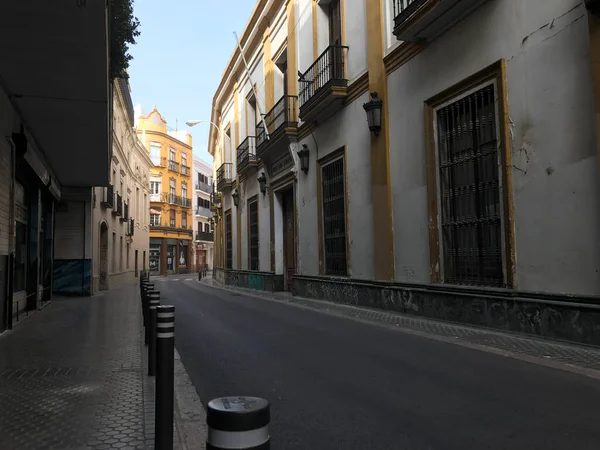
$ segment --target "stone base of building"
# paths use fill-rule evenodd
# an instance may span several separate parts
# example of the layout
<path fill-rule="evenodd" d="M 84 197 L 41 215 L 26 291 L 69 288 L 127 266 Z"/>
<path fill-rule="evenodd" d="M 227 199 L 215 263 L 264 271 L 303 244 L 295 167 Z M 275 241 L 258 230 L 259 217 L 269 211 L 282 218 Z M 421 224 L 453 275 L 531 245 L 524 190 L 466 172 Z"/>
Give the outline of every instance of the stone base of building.
<path fill-rule="evenodd" d="M 322 277 L 294 276 L 292 283 L 292 295 L 340 303 L 386 310 L 428 318 L 443 320 L 554 339 L 566 340 L 584 344 L 600 345 L 600 297 L 590 297 L 546 294 L 542 293 L 452 286 L 405 284 Z"/>
<path fill-rule="evenodd" d="M 275 292 L 284 290 L 284 279 L 283 274 L 279 275 L 272 272 L 263 272 L 215 268 L 213 269 L 213 278 L 222 284 L 235 287 L 245 288 Z"/>

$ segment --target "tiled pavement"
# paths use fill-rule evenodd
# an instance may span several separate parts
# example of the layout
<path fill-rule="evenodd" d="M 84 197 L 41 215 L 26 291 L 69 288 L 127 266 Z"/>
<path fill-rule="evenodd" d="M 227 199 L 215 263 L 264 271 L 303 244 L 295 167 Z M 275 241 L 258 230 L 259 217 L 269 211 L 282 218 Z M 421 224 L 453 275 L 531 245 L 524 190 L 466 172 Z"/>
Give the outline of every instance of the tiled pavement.
<path fill-rule="evenodd" d="M 458 343 L 510 353 L 528 358 L 533 358 L 541 360 L 550 365 L 554 364 L 565 365 L 572 368 L 595 372 L 596 376 L 600 377 L 600 348 L 578 345 L 492 330 L 458 324 L 426 319 L 408 315 L 338 303 L 292 296 L 286 293 L 268 293 L 239 288 L 224 286 L 211 278 L 204 278 L 201 283 L 211 286 L 245 294 L 296 305 L 369 322 L 388 325 L 399 329 L 440 338 L 447 340 L 451 339 Z"/>
<path fill-rule="evenodd" d="M 130 285 L 90 298 L 55 298 L 49 306 L 22 323 L 11 332 L 0 335 L 0 448 L 13 450 L 28 449 L 100 450 L 109 449 L 145 449 L 153 447 L 153 381 L 145 375 L 140 305 L 137 285 Z"/>

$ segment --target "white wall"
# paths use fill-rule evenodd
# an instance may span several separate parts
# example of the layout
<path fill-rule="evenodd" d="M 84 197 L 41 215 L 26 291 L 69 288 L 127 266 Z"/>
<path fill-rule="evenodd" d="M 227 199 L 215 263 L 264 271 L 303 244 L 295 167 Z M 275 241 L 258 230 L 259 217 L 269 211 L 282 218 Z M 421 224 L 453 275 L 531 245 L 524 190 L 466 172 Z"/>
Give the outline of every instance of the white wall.
<path fill-rule="evenodd" d="M 494 1 L 487 3 L 431 44 L 428 48 L 389 76 L 388 87 L 390 123 L 390 151 L 393 187 L 396 263 L 397 281 L 429 282 L 429 272 L 423 110 L 425 100 L 502 58 L 507 60 L 508 101 L 512 140 L 513 178 L 517 249 L 517 276 L 520 289 L 587 294 L 600 294 L 600 201 L 595 150 L 593 99 L 586 14 L 583 2 L 559 0 L 530 0 L 526 2 Z"/>

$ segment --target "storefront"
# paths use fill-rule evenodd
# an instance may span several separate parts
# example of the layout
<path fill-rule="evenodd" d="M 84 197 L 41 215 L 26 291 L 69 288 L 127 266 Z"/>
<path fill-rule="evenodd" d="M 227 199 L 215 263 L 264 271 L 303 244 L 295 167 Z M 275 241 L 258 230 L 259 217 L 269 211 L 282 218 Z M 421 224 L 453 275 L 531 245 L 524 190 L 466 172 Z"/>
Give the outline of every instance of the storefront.
<path fill-rule="evenodd" d="M 160 275 L 161 271 L 161 255 L 162 239 L 158 238 L 150 238 L 149 253 L 149 270 L 151 275 Z"/>

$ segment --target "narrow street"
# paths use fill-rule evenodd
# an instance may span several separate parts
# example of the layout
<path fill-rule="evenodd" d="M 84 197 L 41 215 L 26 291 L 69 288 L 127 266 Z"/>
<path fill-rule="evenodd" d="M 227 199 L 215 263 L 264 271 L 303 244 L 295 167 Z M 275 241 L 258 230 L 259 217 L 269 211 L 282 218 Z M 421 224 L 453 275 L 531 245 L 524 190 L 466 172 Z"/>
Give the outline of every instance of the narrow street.
<path fill-rule="evenodd" d="M 166 279 L 157 283 L 164 304 L 176 305 L 176 345 L 185 366 L 203 402 L 222 395 L 254 395 L 268 398 L 272 404 L 272 449 L 327 450 L 405 449 L 409 450 L 482 449 L 596 449 L 600 440 L 596 419 L 600 411 L 600 380 L 496 354 L 452 344 L 299 307 L 208 287 L 184 276 Z"/>

